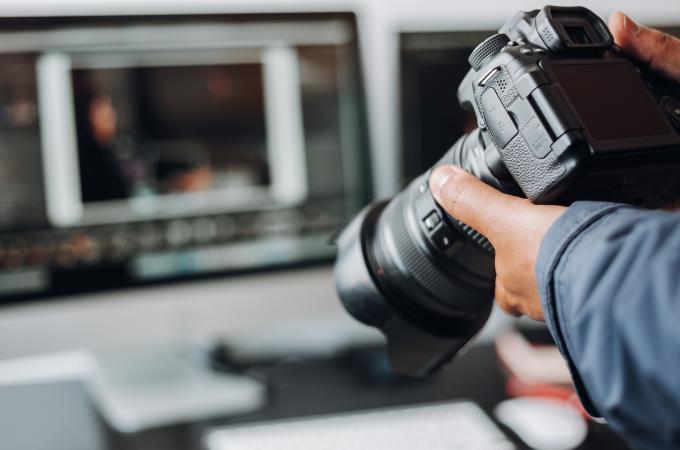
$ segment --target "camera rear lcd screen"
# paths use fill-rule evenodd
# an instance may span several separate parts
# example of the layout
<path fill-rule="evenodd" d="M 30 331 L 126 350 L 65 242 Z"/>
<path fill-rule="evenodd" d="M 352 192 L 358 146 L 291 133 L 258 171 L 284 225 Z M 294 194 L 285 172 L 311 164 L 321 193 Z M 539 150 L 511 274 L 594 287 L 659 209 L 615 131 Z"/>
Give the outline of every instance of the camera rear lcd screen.
<path fill-rule="evenodd" d="M 571 102 L 585 127 L 594 139 L 601 140 L 621 139 L 669 134 L 670 130 L 665 120 L 661 116 L 641 80 L 630 63 L 623 61 L 618 63 L 580 64 L 553 64 L 549 67 Z"/>

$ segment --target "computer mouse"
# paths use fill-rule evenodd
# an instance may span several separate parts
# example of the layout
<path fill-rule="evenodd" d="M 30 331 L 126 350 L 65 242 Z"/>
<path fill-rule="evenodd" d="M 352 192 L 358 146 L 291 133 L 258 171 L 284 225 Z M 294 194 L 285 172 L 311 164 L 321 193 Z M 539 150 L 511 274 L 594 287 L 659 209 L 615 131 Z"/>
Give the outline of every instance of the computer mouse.
<path fill-rule="evenodd" d="M 527 445 L 536 450 L 569 450 L 577 447 L 585 440 L 588 429 L 585 419 L 571 407 L 557 400 L 544 398 L 528 397 L 523 397 L 503 401 L 494 408 L 494 414 L 498 420 L 509 428 Z"/>

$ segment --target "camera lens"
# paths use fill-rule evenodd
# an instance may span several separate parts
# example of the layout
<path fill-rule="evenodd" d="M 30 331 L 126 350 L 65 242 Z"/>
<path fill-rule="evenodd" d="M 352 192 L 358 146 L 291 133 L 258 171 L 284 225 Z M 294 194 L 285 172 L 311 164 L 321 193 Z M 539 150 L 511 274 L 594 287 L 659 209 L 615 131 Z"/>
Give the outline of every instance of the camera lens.
<path fill-rule="evenodd" d="M 489 315 L 492 305 L 494 280 L 493 249 L 487 240 L 478 232 L 445 213 L 435 202 L 428 187 L 429 171 L 413 181 L 408 187 L 389 202 L 380 202 L 370 205 L 347 227 L 338 240 L 339 253 L 335 268 L 336 286 L 344 306 L 358 320 L 381 329 L 387 337 L 389 357 L 396 371 L 409 375 L 423 375 L 435 369 L 448 360 L 480 330 Z M 440 163 L 455 163 L 481 178 L 492 177 L 486 167 L 481 139 L 477 131 L 461 138 L 444 157 Z"/>

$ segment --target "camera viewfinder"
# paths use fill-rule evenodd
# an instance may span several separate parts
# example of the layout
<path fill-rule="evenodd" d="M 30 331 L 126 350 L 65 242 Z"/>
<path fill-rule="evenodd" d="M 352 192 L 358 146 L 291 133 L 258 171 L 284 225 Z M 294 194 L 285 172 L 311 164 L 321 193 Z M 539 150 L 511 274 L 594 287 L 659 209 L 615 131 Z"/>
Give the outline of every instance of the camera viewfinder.
<path fill-rule="evenodd" d="M 536 28 L 542 40 L 551 51 L 558 53 L 568 52 L 589 53 L 600 53 L 612 45 L 613 39 L 604 22 L 597 16 L 586 8 L 580 7 L 568 7 L 546 6 L 539 13 L 536 18 Z"/>
<path fill-rule="evenodd" d="M 584 45 L 588 45 L 593 43 L 593 42 L 583 26 L 565 26 L 565 30 L 569 38 L 573 44 Z"/>

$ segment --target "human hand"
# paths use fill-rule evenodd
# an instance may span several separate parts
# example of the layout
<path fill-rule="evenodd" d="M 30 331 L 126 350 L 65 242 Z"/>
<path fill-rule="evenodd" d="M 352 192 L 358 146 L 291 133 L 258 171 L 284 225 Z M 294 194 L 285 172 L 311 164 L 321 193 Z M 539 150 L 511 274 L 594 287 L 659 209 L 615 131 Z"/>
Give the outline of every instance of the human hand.
<path fill-rule="evenodd" d="M 641 25 L 621 12 L 615 12 L 610 16 L 608 25 L 616 43 L 626 53 L 632 57 L 646 64 L 651 68 L 670 79 L 680 82 L 680 39 L 671 36 L 664 32 Z M 674 211 L 680 210 L 680 197 L 665 206 L 663 209 Z"/>
<path fill-rule="evenodd" d="M 631 18 L 620 12 L 615 12 L 610 16 L 608 25 L 616 43 L 623 51 L 632 57 L 646 64 L 654 70 L 673 80 L 680 81 L 680 40 L 661 31 L 638 24 Z"/>
<path fill-rule="evenodd" d="M 543 238 L 550 227 L 565 210 L 563 206 L 534 205 L 529 200 L 505 194 L 484 183 L 462 169 L 452 165 L 444 165 L 435 169 L 430 178 L 430 188 L 435 199 L 449 214 L 474 228 L 489 239 L 496 251 L 495 264 L 496 273 L 495 298 L 499 306 L 508 313 L 518 316 L 523 314 L 537 320 L 543 320 L 544 316 L 541 305 L 535 274 L 535 264 Z"/>
<path fill-rule="evenodd" d="M 487 185 L 458 167 L 450 165 L 443 165 L 434 170 L 430 180 L 431 190 L 436 200 L 448 213 L 482 233 L 490 240 L 496 251 L 495 265 L 496 273 L 495 295 L 496 301 L 503 310 L 514 315 L 525 315 L 541 321 L 544 317 L 535 276 L 535 266 L 542 241 L 549 228 L 567 208 L 561 206 L 535 205 L 524 199 L 505 194 Z M 662 32 L 638 24 L 618 11 L 609 18 L 609 26 L 615 41 L 626 53 L 669 78 L 680 81 L 680 40 Z"/>

